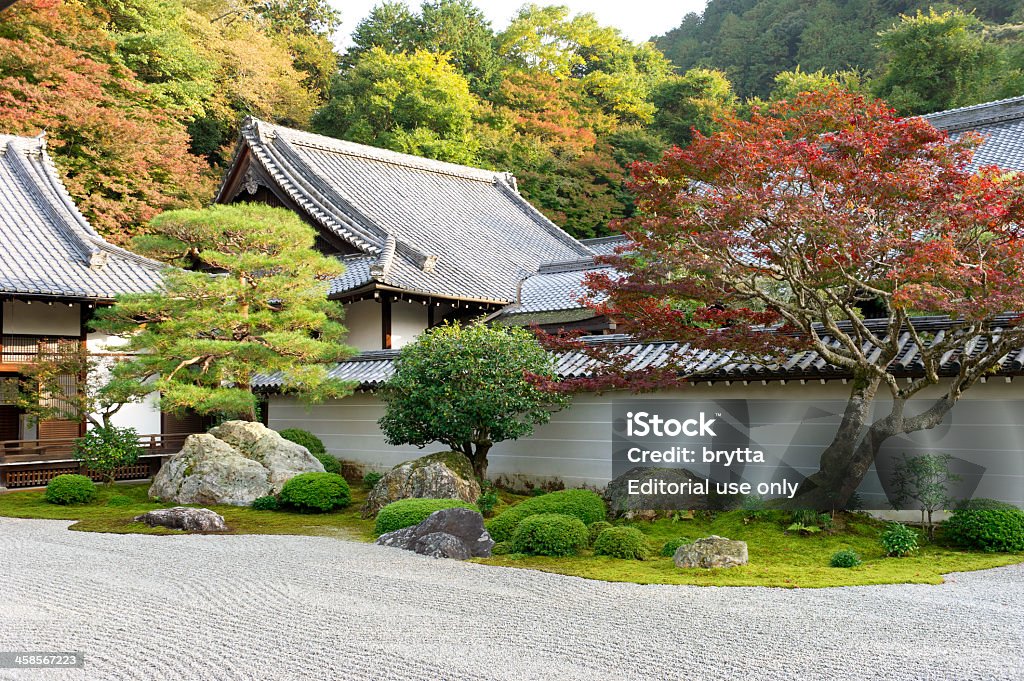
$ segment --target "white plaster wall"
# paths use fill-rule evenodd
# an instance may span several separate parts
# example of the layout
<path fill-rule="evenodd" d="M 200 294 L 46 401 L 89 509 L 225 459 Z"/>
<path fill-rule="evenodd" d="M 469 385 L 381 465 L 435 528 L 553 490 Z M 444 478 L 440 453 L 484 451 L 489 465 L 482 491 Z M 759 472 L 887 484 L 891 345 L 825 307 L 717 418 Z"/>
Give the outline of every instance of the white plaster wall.
<path fill-rule="evenodd" d="M 613 394 L 579 396 L 570 407 L 553 415 L 551 422 L 536 429 L 533 436 L 521 440 L 496 443 L 489 455 L 489 476 L 514 484 L 560 480 L 568 487 L 592 486 L 603 487 L 611 479 L 611 429 Z M 319 436 L 332 454 L 377 470 L 385 470 L 405 460 L 444 449 L 442 444 L 432 445 L 422 450 L 409 446 L 389 446 L 376 424 L 384 412 L 382 403 L 371 393 L 358 393 L 345 399 L 309 407 L 289 397 L 271 397 L 269 405 L 269 427 L 279 430 L 290 427 L 307 429 Z M 791 381 L 784 385 L 780 382 L 753 382 L 745 386 L 740 381 L 728 386 L 722 383 L 693 385 L 675 390 L 642 395 L 618 395 L 638 399 L 725 399 L 846 400 L 850 387 L 839 381 L 801 383 Z M 1024 399 L 1024 379 L 1010 383 L 994 378 L 969 390 L 963 399 Z"/>
<path fill-rule="evenodd" d="M 392 325 L 392 349 L 398 349 L 415 340 L 417 336 L 427 328 L 428 314 L 428 307 L 420 303 L 399 301 L 393 301 L 391 305 Z"/>
<path fill-rule="evenodd" d="M 112 418 L 112 423 L 117 426 L 134 428 L 140 435 L 161 433 L 162 420 L 158 404 L 159 395 L 155 392 L 146 396 L 141 402 L 124 405 Z M 119 350 L 127 341 L 126 339 L 99 333 L 89 333 L 86 342 L 88 351 L 100 360 L 98 370 L 89 375 L 89 381 L 99 383 L 107 380 L 109 368 Z"/>
<path fill-rule="evenodd" d="M 81 312 L 79 304 L 55 303 L 49 304 L 38 301 L 30 303 L 26 301 L 8 301 L 3 303 L 3 334 L 20 334 L 46 336 L 64 336 L 79 337 L 81 333 Z"/>
<path fill-rule="evenodd" d="M 381 305 L 375 300 L 363 300 L 345 306 L 345 318 L 344 323 L 348 331 L 347 344 L 360 350 L 381 350 Z"/>

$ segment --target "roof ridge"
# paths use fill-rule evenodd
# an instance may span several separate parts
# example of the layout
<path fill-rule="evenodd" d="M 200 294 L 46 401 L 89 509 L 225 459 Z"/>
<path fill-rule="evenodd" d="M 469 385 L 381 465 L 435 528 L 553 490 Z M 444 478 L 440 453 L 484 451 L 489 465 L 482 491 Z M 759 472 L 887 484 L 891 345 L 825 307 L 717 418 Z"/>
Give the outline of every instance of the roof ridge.
<path fill-rule="evenodd" d="M 550 234 L 570 247 L 582 246 L 585 252 L 581 256 L 596 255 L 591 249 L 570 235 L 548 218 L 527 200 L 509 184 L 499 178 L 494 184 L 504 193 L 512 199 L 514 204 L 536 223 Z"/>
<path fill-rule="evenodd" d="M 1019 119 L 1024 119 L 1024 95 L 942 111 L 936 112 L 920 116 L 936 127 L 951 132 L 956 132 L 977 127 L 981 125 L 999 123 Z"/>
<path fill-rule="evenodd" d="M 605 263 L 599 263 L 595 261 L 595 256 L 587 256 L 578 259 L 559 261 L 552 261 L 540 263 L 536 272 L 532 276 L 543 274 L 550 274 L 567 272 L 582 271 L 592 269 L 608 268 L 612 266 Z"/>

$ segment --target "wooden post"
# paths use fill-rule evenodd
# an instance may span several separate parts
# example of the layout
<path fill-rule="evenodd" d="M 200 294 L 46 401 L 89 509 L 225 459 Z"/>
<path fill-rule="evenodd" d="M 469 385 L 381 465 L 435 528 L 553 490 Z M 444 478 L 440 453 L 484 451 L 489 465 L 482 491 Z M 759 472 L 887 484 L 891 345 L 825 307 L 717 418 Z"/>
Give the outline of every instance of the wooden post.
<path fill-rule="evenodd" d="M 392 327 L 391 300 L 388 295 L 384 295 L 381 300 L 382 338 L 382 349 L 392 349 Z"/>

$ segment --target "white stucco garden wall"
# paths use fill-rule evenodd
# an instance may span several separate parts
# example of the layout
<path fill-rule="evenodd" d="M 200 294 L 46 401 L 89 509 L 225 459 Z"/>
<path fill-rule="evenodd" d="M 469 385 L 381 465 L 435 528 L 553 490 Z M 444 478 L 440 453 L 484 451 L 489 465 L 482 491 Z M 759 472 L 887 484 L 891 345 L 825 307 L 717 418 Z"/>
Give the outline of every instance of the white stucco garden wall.
<path fill-rule="evenodd" d="M 162 431 L 162 419 L 158 404 L 158 394 L 154 392 L 147 396 L 141 402 L 124 405 L 112 418 L 113 425 L 134 428 L 140 435 L 157 434 Z M 88 334 L 86 343 L 88 351 L 100 360 L 100 369 L 89 376 L 89 380 L 99 384 L 107 380 L 106 372 L 103 368 L 115 359 L 120 347 L 126 343 L 126 339 L 94 332 Z"/>

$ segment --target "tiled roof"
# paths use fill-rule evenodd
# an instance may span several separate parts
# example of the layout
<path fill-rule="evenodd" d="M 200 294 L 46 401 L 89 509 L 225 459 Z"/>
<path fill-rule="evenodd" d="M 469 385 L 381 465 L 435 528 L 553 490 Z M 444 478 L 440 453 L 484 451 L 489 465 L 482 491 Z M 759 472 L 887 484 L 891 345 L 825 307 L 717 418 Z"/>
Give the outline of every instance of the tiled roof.
<path fill-rule="evenodd" d="M 977 131 L 987 138 L 976 152 L 973 164 L 974 169 L 992 164 L 1008 170 L 1024 171 L 1024 96 L 1021 96 L 927 115 L 923 117 L 933 125 L 954 135 L 967 131 Z"/>
<path fill-rule="evenodd" d="M 242 129 L 243 142 L 269 177 L 315 221 L 362 252 L 366 257 L 351 262 L 353 270 L 332 285 L 332 294 L 339 295 L 374 282 L 412 292 L 499 302 L 513 301 L 519 280 L 543 262 L 591 256 L 592 252 L 543 216 L 516 191 L 514 178 L 508 174 L 435 161 L 294 130 L 248 118 Z M 218 200 L 229 200 L 224 187 Z"/>
<path fill-rule="evenodd" d="M 579 260 L 555 263 L 546 263 L 540 266 L 538 272 L 527 277 L 522 281 L 517 301 L 503 310 L 499 318 L 503 319 L 525 314 L 579 309 L 584 307 L 580 301 L 586 290 L 583 280 L 587 273 L 600 270 L 611 270 L 609 266 L 595 263 L 593 257 Z"/>
<path fill-rule="evenodd" d="M 585 239 L 581 239 L 580 242 L 599 255 L 614 255 L 616 247 L 629 243 L 629 239 L 622 234 L 609 236 Z"/>
<path fill-rule="evenodd" d="M 695 380 L 809 380 L 850 378 L 850 372 L 830 364 L 814 350 L 795 351 L 778 364 L 766 365 L 747 361 L 728 351 L 700 350 L 688 359 Z M 587 344 L 617 346 L 619 354 L 634 357 L 627 369 L 637 371 L 662 366 L 686 353 L 686 347 L 674 342 L 634 342 L 627 336 L 619 334 L 585 337 Z M 400 355 L 400 350 L 383 350 L 364 353 L 336 366 L 330 373 L 336 378 L 359 383 L 362 388 L 373 388 L 385 382 L 393 372 L 393 362 Z M 903 332 L 899 339 L 899 353 L 888 371 L 899 377 L 915 377 L 923 375 L 923 367 L 917 347 L 909 332 Z M 557 355 L 556 370 L 561 378 L 584 378 L 593 375 L 594 359 L 585 353 L 575 351 Z M 1011 351 L 1004 356 L 994 374 L 1005 376 L 1024 375 L 1024 346 Z M 931 332 L 937 339 L 951 325 L 948 317 L 922 317 L 914 320 L 914 327 L 920 332 Z M 943 360 L 939 370 L 940 375 L 953 376 L 960 370 L 957 353 L 949 353 Z M 262 390 L 272 390 L 280 385 L 280 377 L 274 375 L 258 377 L 253 383 Z M 887 320 L 868 320 L 866 325 L 878 332 L 885 328 Z M 839 342 L 823 334 L 824 342 L 839 348 Z M 871 350 L 865 342 L 865 351 Z"/>
<path fill-rule="evenodd" d="M 98 300 L 109 300 L 122 293 L 150 291 L 159 286 L 162 265 L 113 246 L 100 237 L 77 209 L 62 183 L 45 147 L 45 139 L 0 135 L 0 282 L 0 293 Z"/>

